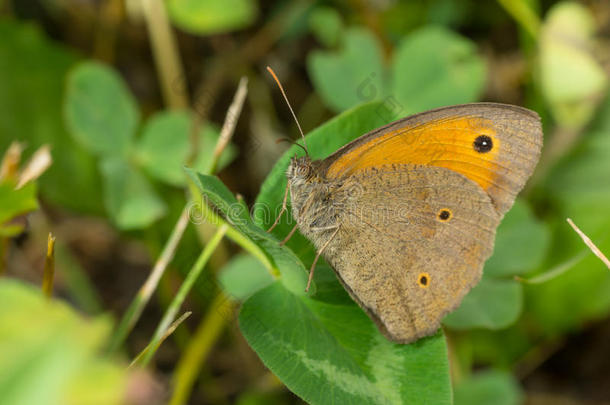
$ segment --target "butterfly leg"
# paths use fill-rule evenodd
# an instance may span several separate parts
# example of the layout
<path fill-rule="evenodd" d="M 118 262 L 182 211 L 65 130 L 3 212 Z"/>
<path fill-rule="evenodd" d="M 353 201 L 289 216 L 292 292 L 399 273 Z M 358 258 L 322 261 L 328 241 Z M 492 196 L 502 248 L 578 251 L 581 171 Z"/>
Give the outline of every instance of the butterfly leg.
<path fill-rule="evenodd" d="M 287 201 L 289 189 L 289 184 L 287 184 L 286 187 L 281 210 L 272 226 L 267 230 L 267 232 L 271 232 L 279 222 L 283 214 L 287 209 Z"/>
<path fill-rule="evenodd" d="M 305 291 L 306 292 L 308 291 L 313 278 L 315 267 L 319 258 L 325 249 L 337 234 L 340 228 L 340 225 L 335 225 L 336 229 L 335 230 L 330 237 L 328 241 L 326 241 L 322 247 L 317 253 L 311 266 L 307 284 Z"/>
<path fill-rule="evenodd" d="M 280 246 L 281 246 L 285 245 L 288 241 L 293 235 L 298 227 L 298 224 L 295 224 L 295 225 L 286 237 L 280 242 Z"/>

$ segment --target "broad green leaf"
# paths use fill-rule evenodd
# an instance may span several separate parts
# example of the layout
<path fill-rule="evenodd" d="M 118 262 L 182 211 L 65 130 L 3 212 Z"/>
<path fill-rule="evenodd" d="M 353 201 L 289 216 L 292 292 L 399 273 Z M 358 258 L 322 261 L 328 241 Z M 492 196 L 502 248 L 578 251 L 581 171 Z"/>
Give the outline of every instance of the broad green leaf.
<path fill-rule="evenodd" d="M 240 301 L 244 300 L 260 289 L 272 283 L 273 279 L 267 270 L 257 259 L 250 255 L 243 254 L 233 257 L 221 270 L 219 274 L 219 282 L 227 294 L 235 299 Z"/>
<path fill-rule="evenodd" d="M 464 298 L 458 309 L 446 316 L 443 320 L 443 324 L 453 329 L 461 330 L 475 328 L 502 329 L 515 322 L 521 313 L 523 302 L 523 293 L 522 286 L 516 281 L 484 277 Z"/>
<path fill-rule="evenodd" d="M 0 357 L 3 365 L 0 369 L 0 398 L 2 403 L 17 405 L 42 404 L 53 405 L 76 404 L 82 405 L 107 404 L 122 404 L 126 389 L 125 366 L 113 364 L 97 355 L 111 331 L 110 321 L 106 316 L 84 321 L 74 310 L 61 302 L 47 299 L 41 292 L 20 282 L 4 279 L 0 283 Z"/>
<path fill-rule="evenodd" d="M 343 113 L 307 134 L 307 146 L 313 159 L 320 159 L 326 157 L 348 142 L 388 122 L 383 118 L 387 116 L 386 106 L 380 102 L 373 102 L 355 108 Z M 278 161 L 262 185 L 261 190 L 252 209 L 255 222 L 265 229 L 269 228 L 279 213 L 287 183 L 286 172 L 291 156 L 304 154 L 302 149 L 293 145 Z M 310 243 L 301 235 L 297 232 L 287 244 L 303 261 L 307 258 L 313 260 L 314 251 Z M 295 224 L 294 220 L 288 210 L 272 233 L 282 240 L 290 231 Z"/>
<path fill-rule="evenodd" d="M 600 132 L 595 130 L 586 135 L 581 146 L 574 150 L 572 154 L 559 163 L 550 175 L 545 185 L 547 190 L 556 200 L 565 216 L 570 216 L 575 220 L 578 226 L 596 232 L 601 230 L 605 224 L 605 219 L 610 219 L 610 213 L 607 209 L 610 199 L 610 176 L 606 175 L 610 169 L 610 136 L 608 131 Z"/>
<path fill-rule="evenodd" d="M 307 58 L 308 72 L 316 90 L 327 106 L 337 111 L 342 111 L 362 103 L 379 99 L 386 95 L 386 86 L 384 82 L 385 70 L 383 64 L 381 48 L 374 36 L 368 30 L 352 28 L 344 32 L 340 51 L 312 51 Z"/>
<path fill-rule="evenodd" d="M 518 199 L 513 207 L 505 216 L 497 230 L 494 252 L 485 265 L 484 272 L 486 276 L 503 276 L 520 275 L 538 268 L 546 257 L 550 241 L 550 231 L 547 225 L 534 217 L 528 204 L 522 200 Z"/>
<path fill-rule="evenodd" d="M 108 156 L 127 156 L 139 119 L 138 107 L 129 90 L 118 74 L 111 67 L 95 62 L 83 62 L 72 71 L 68 78 L 66 99 L 64 108 L 68 127 L 75 139 L 93 153 Z"/>
<path fill-rule="evenodd" d="M 196 34 L 209 35 L 243 28 L 253 22 L 257 15 L 257 2 L 249 0 L 225 0 L 221 2 L 213 0 L 168 0 L 166 3 L 169 15 L 174 24 L 184 30 Z"/>
<path fill-rule="evenodd" d="M 453 32 L 441 27 L 429 26 L 418 30 L 404 38 L 395 51 L 392 72 L 393 81 L 392 94 L 398 101 L 402 109 L 402 116 L 442 106 L 476 101 L 483 90 L 486 79 L 486 69 L 483 59 L 478 55 L 475 44 L 469 40 Z"/>
<path fill-rule="evenodd" d="M 37 188 L 35 183 L 30 183 L 18 190 L 15 190 L 15 185 L 11 182 L 2 182 L 0 185 L 0 228 L 3 228 L 4 223 L 15 217 L 37 209 L 38 207 L 38 203 L 36 197 L 36 192 Z"/>
<path fill-rule="evenodd" d="M 336 9 L 326 6 L 319 6 L 313 10 L 309 18 L 309 25 L 312 32 L 321 43 L 328 47 L 333 47 L 339 42 L 340 36 L 343 30 L 343 25 L 340 14 Z"/>
<path fill-rule="evenodd" d="M 109 158 L 101 161 L 100 169 L 104 179 L 104 197 L 107 210 L 116 226 L 124 230 L 139 229 L 150 225 L 164 214 L 166 210 L 165 204 L 156 193 L 146 178 L 125 161 L 119 158 Z"/>
<path fill-rule="evenodd" d="M 478 373 L 456 384 L 454 391 L 455 405 L 486 405 L 490 404 L 499 405 L 520 405 L 524 399 L 521 389 L 513 376 L 506 372 L 492 370 Z"/>
<path fill-rule="evenodd" d="M 580 128 L 588 122 L 593 114 L 601 96 L 607 87 L 607 74 L 592 52 L 593 47 L 593 36 L 596 30 L 594 17 L 587 7 L 576 2 L 561 2 L 551 7 L 542 28 L 539 45 L 540 49 L 540 70 L 539 75 L 543 94 L 547 100 L 555 118 L 561 126 L 573 128 Z"/>
<path fill-rule="evenodd" d="M 100 189 L 100 181 L 94 159 L 65 131 L 62 113 L 62 101 L 65 85 L 64 80 L 66 73 L 78 58 L 71 50 L 47 39 L 35 25 L 4 19 L 0 22 L 0 104 L 2 115 L 0 122 L 0 150 L 4 152 L 12 141 L 17 140 L 27 143 L 28 150 L 33 151 L 44 144 L 51 144 L 54 163 L 38 181 L 42 197 L 51 204 L 78 211 L 98 214 L 103 211 Z M 79 198 L 74 198 L 73 194 L 65 190 L 71 190 L 79 193 Z"/>
<path fill-rule="evenodd" d="M 258 246 L 272 264 L 274 271 L 279 271 L 283 284 L 292 292 L 298 295 L 304 294 L 307 280 L 307 271 L 297 256 L 287 247 L 279 245 L 279 240 L 252 222 L 246 206 L 236 200 L 234 196 L 217 177 L 206 175 L 187 169 L 187 172 L 201 191 L 206 203 L 218 209 L 224 218 L 242 234 Z"/>
<path fill-rule="evenodd" d="M 192 117 L 187 111 L 164 111 L 156 114 L 147 121 L 143 129 L 143 133 L 136 143 L 135 158 L 139 164 L 152 176 L 167 183 L 178 186 L 186 185 L 186 179 L 183 167 L 191 152 L 190 132 L 192 124 Z M 199 151 L 193 168 L 202 171 L 207 170 L 211 163 L 215 146 L 219 135 L 218 129 L 207 123 L 201 130 L 198 139 Z M 235 147 L 230 143 L 221 156 L 219 163 L 219 170 L 231 162 L 236 153 Z"/>
<path fill-rule="evenodd" d="M 335 305 L 292 294 L 279 283 L 275 283 L 251 296 L 243 305 L 239 317 L 240 328 L 250 344 L 268 368 L 284 382 L 289 389 L 311 404 L 412 404 L 417 403 L 452 404 L 446 343 L 441 333 L 408 345 L 393 344 L 383 337 L 362 310 L 355 305 Z"/>

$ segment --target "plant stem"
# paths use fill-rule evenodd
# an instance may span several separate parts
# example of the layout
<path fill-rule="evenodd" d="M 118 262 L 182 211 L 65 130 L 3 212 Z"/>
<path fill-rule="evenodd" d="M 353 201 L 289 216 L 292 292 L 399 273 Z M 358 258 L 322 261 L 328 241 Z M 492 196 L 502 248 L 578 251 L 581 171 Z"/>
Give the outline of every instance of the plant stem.
<path fill-rule="evenodd" d="M 248 81 L 246 76 L 243 76 L 240 80 L 238 87 L 233 100 L 227 111 L 224 123 L 214 150 L 212 161 L 208 173 L 214 173 L 216 171 L 221 154 L 229 143 L 232 137 L 247 94 L 247 85 Z"/>
<path fill-rule="evenodd" d="M 168 327 L 161 338 L 154 347 L 155 352 L 161 344 L 171 335 L 172 335 L 179 325 L 190 316 L 193 312 L 188 311 L 181 316 Z M 143 349 L 140 353 L 130 364 L 127 368 L 131 368 L 136 365 L 140 362 L 144 355 L 150 351 L 152 347 L 152 342 Z"/>
<path fill-rule="evenodd" d="M 539 18 L 529 4 L 524 0 L 498 0 L 499 4 L 516 20 L 518 24 L 522 26 L 524 30 L 530 34 L 533 39 L 537 39 L 541 23 Z"/>
<path fill-rule="evenodd" d="M 52 298 L 53 289 L 53 285 L 55 269 L 55 258 L 54 253 L 55 237 L 49 232 L 47 242 L 47 252 L 44 265 L 43 278 L 42 288 L 43 292 L 48 298 Z"/>
<path fill-rule="evenodd" d="M 610 269 L 610 261 L 601 251 L 591 240 L 587 235 L 578 228 L 570 218 L 567 218 L 567 221 L 574 230 L 581 238 L 583 241 L 592 252 L 605 264 L 608 269 Z"/>
<path fill-rule="evenodd" d="M 165 103 L 169 108 L 176 109 L 185 109 L 189 106 L 183 70 L 180 61 L 179 53 L 176 45 L 176 41 L 169 23 L 164 2 L 161 0 L 141 0 L 151 42 L 152 49 Z"/>
<path fill-rule="evenodd" d="M 173 382 L 174 390 L 169 405 L 181 405 L 187 402 L 197 377 L 201 371 L 202 365 L 220 334 L 227 320 L 232 313 L 234 304 L 224 293 L 219 292 L 213 301 L 205 317 L 198 327 L 189 345 L 182 355 L 173 375 Z"/>
<path fill-rule="evenodd" d="M 188 211 L 185 206 L 173 230 L 153 268 L 147 279 L 140 289 L 128 308 L 114 334 L 108 348 L 109 352 L 114 352 L 122 345 L 125 339 L 141 315 L 145 307 L 149 301 L 167 267 L 173 258 L 178 244 L 182 237 L 188 223 Z"/>
<path fill-rule="evenodd" d="M 194 284 L 201 274 L 208 260 L 224 236 L 228 229 L 228 225 L 222 224 L 218 229 L 214 235 L 207 244 L 195 263 L 189 271 L 184 281 L 173 300 L 170 304 L 158 326 L 149 345 L 151 348 L 144 356 L 140 364 L 145 367 L 150 361 L 156 352 L 157 346 L 168 328 L 174 320 L 176 315 Z"/>

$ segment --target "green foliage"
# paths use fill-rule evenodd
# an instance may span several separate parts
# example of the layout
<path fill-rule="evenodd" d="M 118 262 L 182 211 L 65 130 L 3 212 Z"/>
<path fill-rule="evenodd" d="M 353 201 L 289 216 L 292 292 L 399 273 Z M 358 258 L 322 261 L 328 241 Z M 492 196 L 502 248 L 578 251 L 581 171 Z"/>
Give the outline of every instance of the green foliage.
<path fill-rule="evenodd" d="M 523 401 L 523 396 L 517 382 L 511 374 L 505 372 L 495 371 L 489 371 L 476 374 L 462 381 L 456 385 L 454 392 L 454 401 L 455 405 L 485 405 L 489 404 L 504 405 L 520 405 Z"/>
<path fill-rule="evenodd" d="M 73 71 L 68 81 L 66 98 L 68 100 L 65 107 L 67 124 L 73 136 L 89 150 L 94 153 L 104 156 L 127 156 L 139 119 L 139 112 L 135 101 L 118 74 L 107 66 L 93 62 L 84 62 Z"/>
<path fill-rule="evenodd" d="M 544 23 L 540 40 L 540 78 L 543 94 L 547 99 L 552 113 L 559 124 L 565 127 L 579 128 L 589 122 L 595 110 L 599 98 L 607 88 L 608 77 L 606 73 L 590 50 L 595 29 L 594 16 L 584 5 L 574 2 L 562 2 L 555 5 L 549 12 Z"/>
<path fill-rule="evenodd" d="M 486 80 L 486 71 L 484 62 L 478 54 L 475 44 L 453 32 L 443 28 L 433 26 L 420 29 L 406 37 L 397 47 L 392 68 L 393 76 L 393 93 L 397 99 L 405 108 L 405 115 L 442 106 L 476 101 L 481 93 Z"/>
<path fill-rule="evenodd" d="M 9 181 L 0 181 L 0 238 L 13 236 L 18 234 L 23 231 L 23 225 L 19 224 L 6 223 L 19 215 L 23 215 L 38 208 L 38 203 L 36 197 L 36 193 L 37 189 L 36 184 L 32 183 L 28 184 L 16 191 L 14 182 Z"/>
<path fill-rule="evenodd" d="M 0 109 L 4 117 L 0 120 L 0 150 L 5 151 L 13 140 L 26 141 L 29 150 L 35 150 L 44 144 L 51 144 L 55 162 L 39 182 L 42 196 L 52 204 L 79 212 L 98 213 L 103 211 L 100 182 L 94 159 L 78 144 L 69 135 L 64 128 L 60 101 L 64 92 L 64 77 L 69 68 L 77 61 L 77 56 L 71 51 L 45 38 L 35 26 L 11 21 L 0 18 Z M 80 198 L 74 198 L 74 191 L 78 192 Z"/>
<path fill-rule="evenodd" d="M 297 295 L 303 295 L 306 284 L 307 277 L 305 268 L 301 262 L 290 249 L 278 245 L 280 241 L 253 223 L 248 213 L 247 207 L 238 201 L 217 177 L 199 174 L 188 169 L 188 172 L 206 199 L 205 203 L 209 203 L 220 210 L 227 220 L 231 224 L 244 236 L 260 248 L 270 271 L 274 274 L 281 274 L 281 281 L 288 290 Z"/>
<path fill-rule="evenodd" d="M 255 18 L 257 14 L 257 7 L 256 2 L 247 0 L 225 0 L 221 2 L 212 0 L 168 0 L 167 6 L 170 17 L 177 26 L 186 31 L 196 34 L 206 35 L 224 32 L 242 28 L 250 24 Z"/>
<path fill-rule="evenodd" d="M 610 107 L 610 101 L 606 101 L 599 112 L 601 119 L 587 131 L 581 145 L 555 167 L 543 186 L 543 191 L 548 198 L 555 202 L 557 209 L 553 223 L 554 233 L 552 251 L 557 253 L 547 259 L 547 269 L 589 251 L 565 221 L 565 217 L 570 217 L 597 245 L 606 255 L 610 250 L 610 240 L 607 236 L 610 225 L 608 210 L 610 203 L 610 179 L 607 175 L 610 169 L 610 145 L 609 126 L 605 123 L 603 118 Z M 586 321 L 606 316 L 610 308 L 610 271 L 592 254 L 588 254 L 568 271 L 545 283 L 527 286 L 528 300 L 538 326 L 546 333 L 555 334 L 570 330 Z"/>
<path fill-rule="evenodd" d="M 546 138 L 541 170 L 498 228 L 494 253 L 485 266 L 483 279 L 442 323 L 451 343 L 452 366 L 457 367 L 455 386 L 451 387 L 447 348 L 443 331 L 407 346 L 387 341 L 349 296 L 323 258 L 318 264 L 310 293 L 303 292 L 316 250 L 298 231 L 285 247 L 278 244 L 295 225 L 289 210 L 271 234 L 265 232 L 278 215 L 286 185 L 285 173 L 290 157 L 304 153 L 294 145 L 281 157 L 265 181 L 250 216 L 247 207 L 216 177 L 196 173 L 209 170 L 219 130 L 206 122 L 197 134 L 192 134 L 192 114 L 187 111 L 161 111 L 144 118 L 126 83 L 113 68 L 90 60 L 75 66 L 79 56 L 47 39 L 34 26 L 0 19 L 0 151 L 13 140 L 25 141 L 29 151 L 50 143 L 55 163 L 38 183 L 41 198 L 54 210 L 100 215 L 103 211 L 120 230 L 146 229 L 168 213 L 178 212 L 184 205 L 183 192 L 188 180 L 183 165 L 205 199 L 233 228 L 226 234 L 249 252 L 233 257 L 217 274 L 225 294 L 242 303 L 238 322 L 245 337 L 267 367 L 292 391 L 311 404 L 348 403 L 518 404 L 524 397 L 512 375 L 493 369 L 510 369 L 540 344 L 610 314 L 610 273 L 564 222 L 570 216 L 604 252 L 610 253 L 610 176 L 610 98 L 597 110 L 608 89 L 608 76 L 599 60 L 596 21 L 588 7 L 570 1 L 553 5 L 545 17 L 536 16 L 537 2 L 520 1 L 476 2 L 468 0 L 437 0 L 430 2 L 391 2 L 369 19 L 359 11 L 332 4 L 298 4 L 282 15 L 282 6 L 268 6 L 275 19 L 259 35 L 252 31 L 214 38 L 211 49 L 256 35 L 256 47 L 278 38 L 277 56 L 292 55 L 284 50 L 310 32 L 321 46 L 306 55 L 306 68 L 315 92 L 309 100 L 321 100 L 330 110 L 343 113 L 308 134 L 307 144 L 313 159 L 324 158 L 349 141 L 388 122 L 416 112 L 440 106 L 477 101 L 485 90 L 487 66 L 476 44 L 448 27 L 479 36 L 487 27 L 505 25 L 510 14 L 525 34 L 520 40 L 514 78 L 503 70 L 489 72 L 496 82 L 512 84 L 519 96 L 542 115 Z M 107 317 L 83 320 L 64 304 L 43 299 L 38 291 L 14 282 L 0 279 L 0 403 L 120 403 L 126 386 L 124 369 L 97 354 L 112 329 Z M 211 35 L 249 27 L 258 17 L 257 3 L 244 0 L 213 1 L 169 0 L 165 2 L 173 25 L 195 35 Z M 37 184 L 17 190 L 7 182 L 0 184 L 0 238 L 15 236 L 24 226 L 10 220 L 37 208 Z M 145 232 L 135 233 L 155 248 L 170 225 L 169 220 Z M 187 248 L 182 242 L 173 267 L 188 263 L 197 238 L 192 234 Z M 270 394 L 240 394 L 239 403 L 271 403 Z M 491 66 L 515 63 L 494 51 L 486 54 Z M 236 155 L 231 144 L 220 158 L 219 167 L 225 167 Z M 545 274 L 545 281 L 535 284 L 515 281 L 515 276 L 527 279 Z M 503 98 L 495 84 L 485 93 L 487 98 Z M 253 60 L 234 59 L 250 72 Z M 491 366 L 490 371 L 471 373 L 477 365 Z M 562 272 L 548 271 L 567 263 Z"/>
<path fill-rule="evenodd" d="M 151 176 L 165 183 L 177 186 L 184 186 L 186 182 L 183 166 L 190 157 L 190 133 L 192 125 L 192 115 L 184 111 L 165 111 L 153 115 L 145 124 L 140 137 L 135 147 L 135 158 L 138 164 Z M 214 148 L 220 132 L 215 126 L 208 124 L 201 128 L 197 139 L 199 150 L 196 160 L 191 166 L 195 169 L 201 171 L 207 170 L 213 158 Z M 235 146 L 230 143 L 221 156 L 218 169 L 220 170 L 234 159 L 236 152 Z"/>
<path fill-rule="evenodd" d="M 119 228 L 124 229 L 137 229 L 147 226 L 164 214 L 165 210 L 165 204 L 156 194 L 147 180 L 127 162 L 120 158 L 108 157 L 100 162 L 100 170 L 105 181 L 105 204 L 109 213 Z"/>
<path fill-rule="evenodd" d="M 308 57 L 308 70 L 315 88 L 327 105 L 337 111 L 341 111 L 366 101 L 384 100 L 388 113 L 386 120 L 390 121 L 409 114 L 441 106 L 476 101 L 485 83 L 486 70 L 484 62 L 477 54 L 476 46 L 470 41 L 442 27 L 429 26 L 416 31 L 402 39 L 394 52 L 391 65 L 387 68 L 384 64 L 381 47 L 371 32 L 363 29 L 346 29 L 342 36 L 342 47 L 336 51 L 313 51 Z"/>
<path fill-rule="evenodd" d="M 308 69 L 314 85 L 320 95 L 327 105 L 337 111 L 341 111 L 370 100 L 378 98 L 384 93 L 383 86 L 383 64 L 381 47 L 375 38 L 369 31 L 357 28 L 346 30 L 342 37 L 342 48 L 339 52 L 323 51 L 312 51 L 308 58 Z"/>
<path fill-rule="evenodd" d="M 73 69 L 68 78 L 68 88 L 65 100 L 65 110 L 66 120 L 73 136 L 91 152 L 100 157 L 100 172 L 103 178 L 105 207 L 115 225 L 122 230 L 140 229 L 150 225 L 164 215 L 167 210 L 166 204 L 141 170 L 145 170 L 152 176 L 171 185 L 182 186 L 186 183 L 182 167 L 190 156 L 191 141 L 190 130 L 192 119 L 190 113 L 180 111 L 159 113 L 145 123 L 142 136 L 136 140 L 135 136 L 140 123 L 136 102 L 118 74 L 108 67 L 96 62 L 84 62 Z M 205 125 L 196 138 L 198 146 L 194 167 L 203 170 L 211 164 L 214 145 L 220 133 L 211 125 Z M 219 161 L 221 167 L 229 163 L 235 156 L 235 148 L 230 144 Z"/>
<path fill-rule="evenodd" d="M 470 329 L 479 327 L 491 329 L 498 329 L 506 327 L 515 322 L 520 314 L 522 307 L 523 295 L 521 286 L 516 281 L 491 278 L 484 278 L 465 296 L 459 308 L 445 317 L 443 323 L 453 329 L 459 330 L 464 329 Z"/>
<path fill-rule="evenodd" d="M 40 291 L 19 282 L 3 279 L 0 283 L 0 355 L 3 365 L 0 369 L 0 402 L 8 404 L 41 404 L 56 405 L 73 404 L 86 405 L 123 403 L 126 386 L 126 374 L 124 365 L 116 365 L 97 355 L 111 331 L 111 323 L 107 317 L 100 317 L 86 321 L 62 302 L 48 300 Z"/>
<path fill-rule="evenodd" d="M 312 11 L 309 20 L 310 29 L 319 41 L 326 46 L 330 47 L 334 46 L 338 43 L 343 26 L 340 14 L 334 9 L 330 7 L 320 6 Z"/>
<path fill-rule="evenodd" d="M 272 283 L 273 279 L 265 267 L 254 256 L 242 254 L 236 256 L 223 267 L 219 275 L 219 282 L 227 294 L 237 300 L 243 301 L 257 291 Z"/>
<path fill-rule="evenodd" d="M 243 304 L 239 317 L 240 327 L 247 340 L 263 361 L 293 391 L 310 404 L 349 403 L 383 404 L 418 403 L 451 404 L 451 398 L 446 344 L 441 333 L 409 345 L 402 345 L 391 343 L 379 333 L 368 317 L 355 305 L 338 305 L 292 294 L 277 282 L 252 296 Z"/>

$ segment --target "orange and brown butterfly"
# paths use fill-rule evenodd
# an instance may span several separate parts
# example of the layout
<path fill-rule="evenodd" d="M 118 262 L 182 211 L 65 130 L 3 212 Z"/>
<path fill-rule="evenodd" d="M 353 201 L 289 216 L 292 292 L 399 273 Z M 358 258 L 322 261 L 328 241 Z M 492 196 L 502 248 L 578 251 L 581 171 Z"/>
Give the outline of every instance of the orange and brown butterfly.
<path fill-rule="evenodd" d="M 309 156 L 292 158 L 287 173 L 292 212 L 300 232 L 312 241 L 320 255 L 326 259 L 349 294 L 364 310 L 388 339 L 402 344 L 436 333 L 444 316 L 458 306 L 466 294 L 481 278 L 483 265 L 492 253 L 497 226 L 534 170 L 542 148 L 541 120 L 535 112 L 517 106 L 492 103 L 474 103 L 440 108 L 404 118 L 363 135 L 322 160 L 312 160 Z M 317 259 L 311 268 L 310 279 Z"/>

